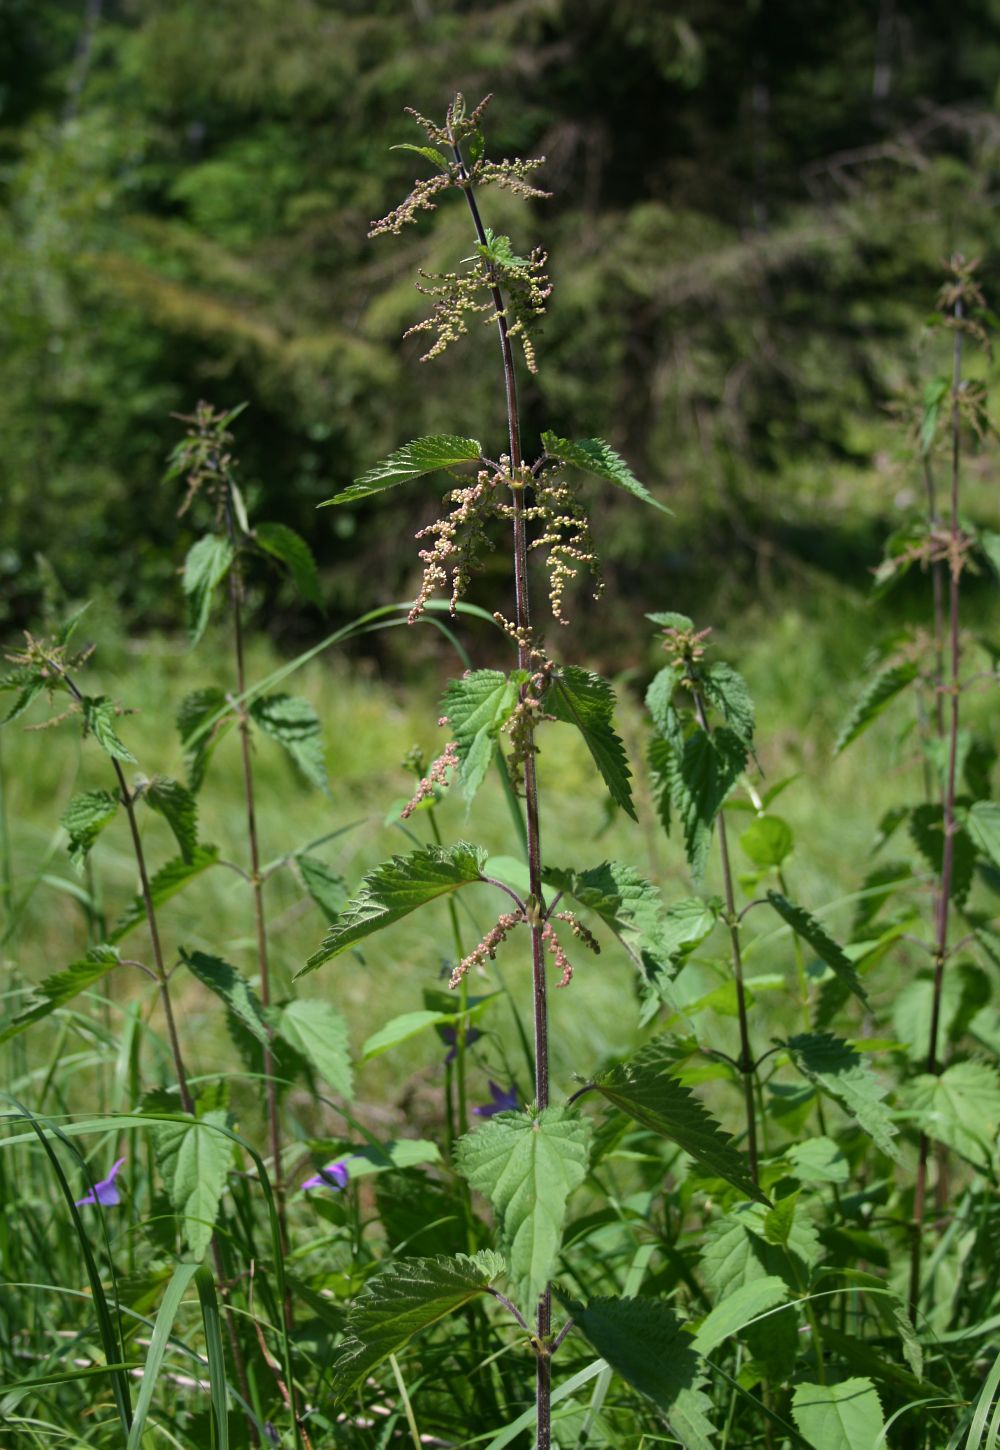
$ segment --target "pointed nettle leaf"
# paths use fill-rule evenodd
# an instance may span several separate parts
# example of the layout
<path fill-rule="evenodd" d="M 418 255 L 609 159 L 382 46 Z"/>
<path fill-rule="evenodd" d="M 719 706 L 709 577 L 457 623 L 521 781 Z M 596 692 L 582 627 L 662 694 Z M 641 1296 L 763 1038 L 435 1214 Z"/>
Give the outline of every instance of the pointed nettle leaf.
<path fill-rule="evenodd" d="M 344 879 L 322 860 L 307 853 L 300 853 L 295 858 L 306 891 L 323 913 L 329 923 L 336 921 L 349 895 Z"/>
<path fill-rule="evenodd" d="M 405 445 L 361 475 L 353 484 L 318 506 L 323 507 L 354 502 L 423 476 L 463 464 L 476 463 L 482 461 L 482 446 L 477 440 L 453 435 L 434 435 L 415 440 Z"/>
<path fill-rule="evenodd" d="M 682 744 L 664 738 L 653 742 L 649 757 L 661 820 L 669 831 L 671 807 L 676 813 L 683 829 L 687 856 L 694 880 L 699 882 L 705 871 L 715 821 L 727 797 L 746 767 L 748 751 L 742 739 L 726 725 L 710 732 L 695 727 Z"/>
<path fill-rule="evenodd" d="M 914 661 L 884 665 L 866 683 L 843 723 L 834 746 L 834 756 L 838 755 L 864 732 L 883 712 L 891 702 L 919 677 L 919 665 Z"/>
<path fill-rule="evenodd" d="M 653 1039 L 633 1058 L 597 1076 L 593 1084 L 606 1100 L 644 1126 L 675 1143 L 709 1175 L 722 1178 L 747 1196 L 763 1204 L 770 1202 L 753 1181 L 744 1159 L 729 1137 L 697 1098 L 679 1079 L 669 1045 L 664 1039 Z"/>
<path fill-rule="evenodd" d="M 740 837 L 741 847 L 752 863 L 763 871 L 780 867 L 794 848 L 794 836 L 791 828 L 783 818 L 764 814 L 757 817 Z"/>
<path fill-rule="evenodd" d="M 166 776 L 155 776 L 141 788 L 140 795 L 147 805 L 166 820 L 176 839 L 184 862 L 191 862 L 197 847 L 197 803 L 191 792 L 178 782 Z"/>
<path fill-rule="evenodd" d="M 627 464 L 605 440 L 590 438 L 572 441 L 562 438 L 551 432 L 544 432 L 541 439 L 547 458 L 564 463 L 612 483 L 669 516 L 672 511 L 658 501 L 635 476 Z"/>
<path fill-rule="evenodd" d="M 629 769 L 623 744 L 613 727 L 615 696 L 611 686 L 598 675 L 576 666 L 564 666 L 555 673 L 542 701 L 542 709 L 560 722 L 575 726 L 580 732 L 613 801 L 633 819 L 637 819 L 632 801 Z"/>
<path fill-rule="evenodd" d="M 408 143 L 398 143 L 389 147 L 389 151 L 404 151 L 417 154 L 429 161 L 442 172 L 449 173 L 452 165 L 444 154 L 436 148 Z"/>
<path fill-rule="evenodd" d="M 60 820 L 60 824 L 69 836 L 69 857 L 77 867 L 82 867 L 85 858 L 105 826 L 114 818 L 120 803 L 119 797 L 105 790 L 96 790 L 75 795 L 70 801 Z"/>
<path fill-rule="evenodd" d="M 224 1109 L 212 1108 L 195 1118 L 158 1123 L 153 1130 L 155 1153 L 171 1205 L 182 1223 L 185 1239 L 193 1258 L 200 1262 L 209 1246 L 233 1156 L 232 1140 L 220 1128 L 228 1128 L 228 1115 Z"/>
<path fill-rule="evenodd" d="M 442 714 L 447 716 L 451 738 L 455 739 L 460 765 L 459 776 L 467 802 L 471 801 L 485 778 L 501 728 L 511 716 L 517 703 L 519 689 L 528 677 L 524 671 L 516 671 L 508 676 L 499 671 L 486 669 L 471 672 L 449 684 L 442 702 Z"/>
<path fill-rule="evenodd" d="M 683 672 L 679 667 L 665 666 L 655 675 L 646 692 L 645 703 L 652 717 L 656 730 L 667 740 L 679 745 L 682 741 L 679 718 L 673 704 L 673 696 L 683 676 Z"/>
<path fill-rule="evenodd" d="M 456 1167 L 471 1186 L 488 1198 L 497 1215 L 513 1293 L 528 1315 L 552 1277 L 561 1247 L 568 1198 L 585 1180 L 590 1162 L 591 1123 L 574 1110 L 566 1107 L 551 1107 L 539 1112 L 502 1112 L 457 1142 Z"/>
<path fill-rule="evenodd" d="M 241 972 L 223 959 L 198 951 L 188 952 L 182 948 L 180 954 L 182 961 L 199 981 L 221 999 L 247 1030 L 263 1045 L 268 1045 L 269 1035 L 263 1005 L 250 983 Z"/>
<path fill-rule="evenodd" d="M 945 831 L 943 806 L 928 802 L 911 809 L 909 816 L 909 832 L 914 843 L 936 876 L 940 879 L 943 869 Z M 975 869 L 976 849 L 967 829 L 960 824 L 953 832 L 952 864 L 949 897 L 960 907 L 964 904 L 971 888 Z"/>
<path fill-rule="evenodd" d="M 282 745 L 307 781 L 322 790 L 326 790 L 328 785 L 321 723 L 313 707 L 305 700 L 284 694 L 276 694 L 257 698 L 249 705 L 249 715 L 262 731 Z"/>
<path fill-rule="evenodd" d="M 853 963 L 836 941 L 829 935 L 819 920 L 801 907 L 789 901 L 783 894 L 773 891 L 767 891 L 767 900 L 795 934 L 807 943 L 821 960 L 833 971 L 840 982 L 864 1004 L 868 1006 L 868 998 Z"/>
<path fill-rule="evenodd" d="M 652 1298 L 599 1298 L 591 1300 L 586 1306 L 555 1290 L 578 1330 L 619 1377 L 653 1403 L 664 1416 L 671 1432 L 686 1450 L 714 1450 L 714 1430 L 709 1417 L 712 1402 L 703 1390 L 705 1380 L 703 1360 L 682 1322 L 666 1302 Z"/>
<path fill-rule="evenodd" d="M 333 1390 L 339 1402 L 361 1389 L 374 1369 L 405 1346 L 417 1335 L 488 1291 L 492 1283 L 504 1273 L 503 1258 L 486 1250 L 473 1255 L 402 1260 L 389 1266 L 370 1279 L 348 1312 L 345 1335 L 334 1368 Z"/>
<path fill-rule="evenodd" d="M 208 622 L 216 589 L 229 572 L 235 557 L 235 550 L 228 536 L 220 534 L 208 534 L 193 544 L 186 557 L 183 576 L 183 588 L 187 601 L 187 616 L 190 641 L 192 647 L 200 641 Z"/>
<path fill-rule="evenodd" d="M 348 1103 L 353 1098 L 353 1077 L 347 1024 L 331 1003 L 317 999 L 296 999 L 285 1004 L 275 1019 L 277 1035 L 297 1053 Z"/>
<path fill-rule="evenodd" d="M 462 841 L 450 847 L 427 846 L 406 857 L 396 856 L 368 873 L 331 928 L 319 949 L 297 975 L 310 972 L 366 937 L 395 923 L 416 909 L 463 886 L 482 880 L 487 853 L 483 848 Z"/>
<path fill-rule="evenodd" d="M 964 823 L 973 844 L 994 866 L 1000 868 L 1000 803 L 987 800 L 978 800 L 968 810 L 964 819 Z"/>
<path fill-rule="evenodd" d="M 318 609 L 322 610 L 323 604 L 315 558 L 307 542 L 295 531 L 282 524 L 274 523 L 260 523 L 254 531 L 253 537 L 257 546 L 284 566 L 300 594 Z"/>
<path fill-rule="evenodd" d="M 892 1121 L 890 1109 L 884 1101 L 887 1091 L 854 1048 L 845 1040 L 827 1032 L 797 1034 L 787 1044 L 795 1064 L 806 1078 L 838 1103 L 871 1139 L 879 1151 L 899 1162 L 899 1148 L 893 1140 L 897 1131 Z"/>
<path fill-rule="evenodd" d="M 110 945 L 99 945 L 89 949 L 85 957 L 73 963 L 61 972 L 50 975 L 32 989 L 32 995 L 27 1004 L 11 1016 L 0 1020 L 0 1045 L 16 1036 L 32 1024 L 47 1017 L 55 1010 L 100 981 L 109 971 L 120 963 L 119 953 Z"/>
<path fill-rule="evenodd" d="M 732 1212 L 713 1219 L 706 1228 L 701 1257 L 701 1270 L 712 1293 L 713 1300 L 720 1305 L 729 1301 L 746 1286 L 771 1278 L 778 1278 L 790 1288 L 795 1286 L 795 1268 L 784 1251 L 768 1242 L 762 1231 L 757 1233 L 750 1228 L 749 1214 Z"/>
<path fill-rule="evenodd" d="M 879 1397 L 872 1380 L 866 1377 L 855 1377 L 833 1384 L 799 1383 L 794 1392 L 791 1404 L 792 1416 L 801 1435 L 812 1450 L 876 1450 L 885 1445 L 885 1422 Z"/>
<path fill-rule="evenodd" d="M 941 1042 L 956 1042 L 968 1028 L 973 1017 L 990 999 L 990 982 L 986 974 L 971 962 L 950 962 L 937 991 L 933 971 L 929 970 L 909 979 L 893 1000 L 891 1018 L 894 1034 L 900 1042 L 907 1044 L 912 1061 L 925 1065 L 932 1020 L 937 1017 Z"/>
<path fill-rule="evenodd" d="M 154 910 L 181 891 L 193 880 L 218 862 L 218 848 L 214 846 L 198 845 L 187 862 L 182 858 L 175 858 L 159 869 L 150 880 L 150 895 Z M 143 896 L 139 893 L 122 913 L 109 936 L 109 941 L 114 944 L 119 942 L 137 926 L 146 921 L 146 909 Z"/>
<path fill-rule="evenodd" d="M 912 1080 L 904 1089 L 905 1100 L 923 1133 L 952 1149 L 981 1172 L 988 1172 L 995 1166 L 997 1137 L 1000 1130 L 1000 1076 L 994 1066 L 978 1059 L 953 1064 L 939 1075 L 924 1074 Z"/>
<path fill-rule="evenodd" d="M 225 693 L 217 687 L 209 687 L 187 694 L 178 708 L 177 720 L 189 789 L 196 794 L 200 789 L 210 757 L 222 736 L 234 722 L 235 715 Z"/>
<path fill-rule="evenodd" d="M 5 725 L 13 721 L 26 711 L 46 686 L 46 680 L 40 669 L 24 666 L 16 668 L 0 678 L 0 692 L 16 692 L 15 698 L 0 721 L 0 725 Z"/>
<path fill-rule="evenodd" d="M 746 681 L 735 668 L 722 660 L 698 669 L 697 683 L 707 702 L 721 714 L 725 723 L 741 741 L 748 751 L 752 753 L 755 724 L 755 707 Z"/>
<path fill-rule="evenodd" d="M 114 727 L 119 713 L 119 708 L 114 701 L 106 697 L 84 697 L 82 701 L 83 731 L 84 737 L 91 735 L 111 758 L 124 762 L 137 763 L 135 757 L 118 737 Z"/>
<path fill-rule="evenodd" d="M 422 1009 L 402 1014 L 389 1020 L 365 1041 L 361 1050 L 361 1060 L 367 1061 L 432 1028 L 452 1020 L 452 1013 L 430 1009 Z"/>

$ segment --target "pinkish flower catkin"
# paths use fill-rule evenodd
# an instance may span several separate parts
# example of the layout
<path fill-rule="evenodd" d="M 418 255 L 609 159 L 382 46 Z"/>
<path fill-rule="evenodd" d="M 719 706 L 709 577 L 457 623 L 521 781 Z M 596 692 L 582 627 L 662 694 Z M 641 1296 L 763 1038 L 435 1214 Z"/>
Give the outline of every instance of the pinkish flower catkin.
<path fill-rule="evenodd" d="M 426 776 L 420 780 L 415 794 L 402 811 L 401 818 L 406 820 L 423 801 L 434 793 L 436 787 L 445 788 L 448 782 L 447 775 L 449 770 L 458 768 L 460 764 L 455 740 L 446 745 L 442 754 L 433 761 Z"/>
<path fill-rule="evenodd" d="M 459 985 L 463 978 L 472 968 L 480 966 L 487 960 L 495 957 L 497 950 L 511 930 L 525 920 L 524 914 L 520 909 L 514 912 L 502 914 L 495 924 L 476 947 L 458 964 L 449 982 L 449 988 L 454 989 Z"/>
<path fill-rule="evenodd" d="M 546 923 L 542 930 L 542 938 L 561 973 L 560 980 L 555 984 L 559 988 L 567 986 L 572 979 L 573 969 L 571 964 L 557 937 L 555 930 L 551 923 Z"/>

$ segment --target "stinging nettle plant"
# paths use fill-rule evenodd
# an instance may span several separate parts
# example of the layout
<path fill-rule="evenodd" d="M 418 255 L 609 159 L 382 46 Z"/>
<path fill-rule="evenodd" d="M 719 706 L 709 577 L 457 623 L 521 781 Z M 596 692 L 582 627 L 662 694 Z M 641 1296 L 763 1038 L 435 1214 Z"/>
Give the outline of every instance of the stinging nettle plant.
<path fill-rule="evenodd" d="M 468 468 L 472 476 L 446 493 L 444 517 L 421 531 L 424 579 L 409 618 L 416 620 L 436 589 L 449 589 L 452 610 L 464 594 L 497 522 L 508 530 L 514 593 L 514 618 L 495 617 L 516 658 L 513 670 L 471 670 L 447 688 L 441 721 L 451 738 L 404 813 L 409 815 L 453 775 L 470 801 L 495 760 L 523 803 L 526 868 L 514 884 L 492 873 L 485 849 L 466 842 L 429 845 L 385 863 L 367 874 L 305 969 L 310 972 L 425 904 L 479 884 L 498 893 L 502 911 L 475 948 L 454 960 L 450 985 L 465 994 L 469 974 L 527 935 L 530 946 L 534 1101 L 522 1110 L 502 1110 L 454 1144 L 454 1167 L 492 1206 L 502 1260 L 493 1253 L 396 1263 L 373 1279 L 350 1313 L 335 1378 L 341 1398 L 358 1393 L 373 1370 L 423 1328 L 485 1293 L 499 1301 L 528 1336 L 535 1359 L 535 1437 L 540 1450 L 552 1444 L 552 1359 L 574 1325 L 615 1369 L 702 1443 L 707 1429 L 695 1355 L 684 1350 L 679 1321 L 664 1301 L 559 1295 L 566 1315 L 558 1328 L 553 1322 L 553 1290 L 569 1196 L 588 1178 L 597 1150 L 594 1127 L 578 1100 L 594 1090 L 618 1113 L 665 1135 L 737 1192 L 766 1202 L 735 1147 L 676 1074 L 673 1054 L 656 1040 L 633 1061 L 594 1075 L 566 1101 L 553 1103 L 547 1000 L 552 970 L 559 988 L 570 986 L 573 955 L 599 946 L 579 911 L 589 912 L 624 945 L 646 987 L 669 974 L 671 922 L 655 888 L 630 866 L 612 861 L 581 872 L 558 867 L 544 855 L 540 826 L 539 741 L 550 721 L 578 729 L 614 804 L 635 819 L 629 766 L 613 722 L 615 695 L 605 679 L 550 655 L 531 610 L 528 563 L 535 549 L 546 555 L 552 616 L 566 625 L 565 586 L 584 567 L 599 575 L 580 474 L 608 482 L 661 509 L 618 454 L 601 438 L 568 439 L 546 429 L 535 459 L 525 453 L 518 403 L 514 341 L 519 341 L 527 368 L 536 366 L 530 331 L 550 295 L 541 250 L 519 257 L 509 238 L 492 233 L 482 219 L 477 193 L 493 184 L 530 198 L 545 195 L 527 180 L 539 162 L 488 161 L 481 126 L 486 100 L 469 112 L 458 95 L 441 127 L 413 113 L 431 145 L 409 147 L 436 168 L 371 234 L 396 233 L 452 190 L 460 193 L 468 209 L 476 248 L 463 271 L 428 278 L 433 314 L 410 331 L 437 333 L 425 360 L 436 357 L 479 317 L 497 329 L 507 421 L 506 449 L 493 459 L 476 438 L 447 434 L 421 438 L 404 445 L 328 502 L 341 507 L 431 474 Z M 666 1355 L 659 1375 L 646 1362 L 651 1340 L 662 1343 Z M 462 1010 L 454 1027 L 459 1041 L 468 1034 L 468 1013 Z M 506 1272 L 506 1294 L 493 1285 Z"/>

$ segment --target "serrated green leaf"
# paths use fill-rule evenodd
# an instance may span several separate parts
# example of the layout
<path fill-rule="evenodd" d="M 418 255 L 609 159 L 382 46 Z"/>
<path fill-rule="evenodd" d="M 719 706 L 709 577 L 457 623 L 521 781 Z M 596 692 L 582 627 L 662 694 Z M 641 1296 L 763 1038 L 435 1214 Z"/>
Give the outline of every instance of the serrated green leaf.
<path fill-rule="evenodd" d="M 767 899 L 774 909 L 799 937 L 806 942 L 823 962 L 831 968 L 841 983 L 867 1006 L 868 998 L 852 962 L 819 921 L 803 908 L 791 902 L 779 892 L 767 891 Z"/>
<path fill-rule="evenodd" d="M 183 1224 L 186 1242 L 193 1258 L 200 1262 L 209 1246 L 232 1159 L 232 1140 L 216 1129 L 227 1126 L 227 1113 L 214 1108 L 195 1120 L 159 1122 L 153 1130 L 156 1157 L 171 1205 Z"/>
<path fill-rule="evenodd" d="M 762 815 L 757 817 L 740 837 L 741 848 L 752 862 L 761 869 L 772 869 L 780 866 L 794 848 L 794 838 L 791 828 L 781 817 Z"/>
<path fill-rule="evenodd" d="M 298 975 L 311 971 L 373 933 L 393 924 L 421 906 L 465 885 L 481 880 L 487 854 L 484 849 L 462 841 L 451 847 L 427 846 L 406 857 L 397 856 L 368 873 L 331 928 L 321 946 Z"/>
<path fill-rule="evenodd" d="M 940 878 L 943 870 L 944 842 L 944 826 L 943 809 L 940 804 L 925 803 L 910 810 L 909 827 L 911 838 L 935 874 Z M 975 866 L 975 850 L 969 834 L 964 827 L 958 827 L 953 834 L 952 868 L 949 896 L 959 906 L 963 905 L 971 888 Z"/>
<path fill-rule="evenodd" d="M 497 1255 L 484 1251 L 474 1256 L 458 1255 L 452 1258 L 426 1258 L 394 1263 L 369 1280 L 348 1313 L 346 1331 L 334 1369 L 334 1394 L 339 1401 L 361 1388 L 376 1367 L 405 1346 L 416 1335 L 487 1291 L 492 1281 L 503 1273 L 503 1260 Z"/>
<path fill-rule="evenodd" d="M 786 1155 L 796 1178 L 804 1184 L 826 1183 L 846 1184 L 849 1177 L 849 1167 L 847 1161 L 836 1142 L 825 1136 L 811 1138 L 788 1149 Z"/>
<path fill-rule="evenodd" d="M 322 597 L 315 560 L 312 552 L 305 540 L 291 528 L 279 523 L 261 523 L 254 530 L 254 540 L 260 548 L 283 564 L 286 568 L 300 594 L 318 609 L 323 609 Z"/>
<path fill-rule="evenodd" d="M 637 819 L 632 801 L 629 770 L 623 744 L 613 727 L 615 697 L 611 686 L 598 675 L 576 666 L 566 666 L 556 673 L 543 698 L 543 709 L 561 722 L 573 725 L 580 731 L 613 801 L 633 819 Z"/>
<path fill-rule="evenodd" d="M 209 758 L 225 732 L 232 724 L 235 717 L 223 691 L 214 686 L 189 693 L 182 701 L 178 710 L 177 721 L 190 791 L 197 793 L 203 782 Z"/>
<path fill-rule="evenodd" d="M 118 796 L 104 790 L 96 790 L 75 795 L 70 801 L 60 820 L 60 824 L 69 836 L 69 857 L 77 867 L 82 867 L 85 858 L 103 829 L 114 817 L 120 804 Z"/>
<path fill-rule="evenodd" d="M 39 668 L 18 667 L 0 678 L 0 692 L 16 691 L 16 697 L 0 722 L 1 726 L 10 723 L 26 711 L 45 687 L 46 681 Z"/>
<path fill-rule="evenodd" d="M 433 1027 L 450 1020 L 451 1014 L 430 1010 L 419 1010 L 399 1015 L 393 1018 L 366 1040 L 362 1047 L 361 1058 L 366 1061 Z"/>
<path fill-rule="evenodd" d="M 650 713 L 657 731 L 667 739 L 675 738 L 677 729 L 677 717 L 672 703 L 674 693 L 682 676 L 682 671 L 672 666 L 665 666 L 655 675 L 648 688 L 645 697 L 645 704 Z"/>
<path fill-rule="evenodd" d="M 450 682 L 442 703 L 442 714 L 447 716 L 451 736 L 455 740 L 461 764 L 459 774 L 466 800 L 471 801 L 485 778 L 493 753 L 499 730 L 510 717 L 517 702 L 519 684 L 517 680 L 494 670 L 478 670 Z"/>
<path fill-rule="evenodd" d="M 683 828 L 687 856 L 695 882 L 699 881 L 704 874 L 715 821 L 728 795 L 746 767 L 747 749 L 741 739 L 726 726 L 710 733 L 697 728 L 678 748 L 665 741 L 666 749 L 650 760 L 658 773 L 662 773 L 662 784 Z"/>
<path fill-rule="evenodd" d="M 694 623 L 692 619 L 684 614 L 673 611 L 647 613 L 644 617 L 662 628 L 683 632 L 693 631 Z"/>
<path fill-rule="evenodd" d="M 762 1215 L 763 1233 L 766 1241 L 796 1255 L 810 1268 L 820 1260 L 823 1252 L 816 1228 L 801 1199 L 801 1191 L 797 1190 L 776 1201 L 771 1209 Z M 754 1229 L 753 1216 L 747 1212 L 750 1228 Z"/>
<path fill-rule="evenodd" d="M 984 1062 L 972 1060 L 953 1064 L 939 1076 L 924 1074 L 914 1079 L 903 1089 L 907 1105 L 916 1113 L 919 1126 L 928 1136 L 948 1146 L 981 1171 L 988 1171 L 995 1161 L 997 1136 L 1000 1129 L 1000 1077 L 993 1066 Z"/>
<path fill-rule="evenodd" d="M 91 735 L 111 758 L 126 762 L 136 763 L 136 758 L 117 736 L 114 726 L 118 713 L 114 700 L 103 697 L 86 697 L 82 698 L 83 732 L 84 736 Z"/>
<path fill-rule="evenodd" d="M 965 826 L 974 845 L 995 866 L 1000 867 L 1000 804 L 989 800 L 978 800 L 969 808 L 965 821 Z"/>
<path fill-rule="evenodd" d="M 834 746 L 834 756 L 839 755 L 844 749 L 861 735 L 899 694 L 919 676 L 919 666 L 915 661 L 887 665 L 877 671 L 866 684 L 843 723 Z"/>
<path fill-rule="evenodd" d="M 0 1044 L 4 1043 L 93 985 L 121 961 L 119 954 L 112 946 L 101 945 L 90 948 L 85 957 L 73 963 L 63 971 L 46 977 L 33 991 L 33 996 L 28 1003 L 11 1017 L 0 1020 Z"/>
<path fill-rule="evenodd" d="M 214 594 L 218 585 L 227 575 L 235 557 L 233 545 L 228 536 L 220 534 L 207 534 L 192 546 L 186 557 L 183 578 L 183 587 L 187 602 L 187 615 L 190 644 L 195 646 L 202 637 L 210 616 Z"/>
<path fill-rule="evenodd" d="M 313 707 L 305 700 L 283 694 L 258 697 L 250 704 L 249 711 L 250 717 L 264 732 L 283 746 L 308 782 L 325 791 L 328 785 L 321 723 Z"/>
<path fill-rule="evenodd" d="M 585 1306 L 560 1294 L 576 1326 L 616 1374 L 653 1403 L 665 1417 L 670 1429 L 686 1450 L 712 1450 L 714 1430 L 708 1416 L 712 1403 L 703 1392 L 702 1360 L 676 1314 L 664 1301 L 651 1298 L 596 1298 Z"/>
<path fill-rule="evenodd" d="M 953 1039 L 956 1027 L 961 1027 L 974 1015 L 975 1007 L 984 1003 L 975 1003 L 975 988 L 978 984 L 961 970 L 965 963 L 951 963 L 942 978 L 940 994 L 935 991 L 933 970 L 922 973 L 908 980 L 893 1000 L 891 1015 L 893 1031 L 899 1041 L 906 1044 L 914 1061 L 926 1063 L 932 1020 L 936 1014 L 938 1021 L 939 1043 Z"/>
<path fill-rule="evenodd" d="M 668 1045 L 661 1039 L 653 1039 L 630 1061 L 616 1066 L 594 1078 L 594 1086 L 614 1106 L 644 1126 L 674 1142 L 710 1175 L 721 1177 L 751 1198 L 767 1205 L 767 1200 L 750 1176 L 743 1157 L 704 1106 L 678 1079 Z"/>
<path fill-rule="evenodd" d="M 715 1307 L 701 1322 L 693 1341 L 694 1348 L 703 1355 L 710 1354 L 730 1337 L 738 1334 L 752 1320 L 787 1300 L 789 1291 L 783 1279 L 776 1276 L 767 1275 L 742 1285 Z"/>
<path fill-rule="evenodd" d="M 455 1165 L 471 1186 L 488 1198 L 497 1215 L 514 1296 L 527 1309 L 532 1308 L 552 1277 L 561 1247 L 567 1200 L 585 1179 L 589 1164 L 591 1124 L 571 1108 L 552 1106 L 539 1113 L 501 1112 L 458 1141 Z"/>
<path fill-rule="evenodd" d="M 294 1050 L 301 1054 L 341 1097 L 350 1102 L 353 1095 L 353 1079 L 347 1025 L 332 1004 L 319 999 L 298 999 L 290 1002 L 283 1007 L 276 1021 L 276 1031 Z"/>
<path fill-rule="evenodd" d="M 197 804 L 193 795 L 177 781 L 165 776 L 155 776 L 142 790 L 142 798 L 147 805 L 165 818 L 174 834 L 184 860 L 190 863 L 197 846 L 197 825 L 198 821 Z"/>
<path fill-rule="evenodd" d="M 858 1053 L 844 1040 L 826 1032 L 802 1034 L 792 1037 L 788 1044 L 796 1064 L 803 1075 L 837 1101 L 870 1137 L 881 1152 L 898 1161 L 899 1151 L 893 1140 L 896 1131 L 884 1099 L 886 1091 Z"/>
<path fill-rule="evenodd" d="M 716 1302 L 721 1304 L 744 1286 L 769 1277 L 780 1277 L 787 1285 L 793 1278 L 792 1266 L 782 1251 L 751 1231 L 743 1215 L 731 1214 L 715 1219 L 709 1224 L 704 1237 L 701 1261 L 702 1271 Z"/>
<path fill-rule="evenodd" d="M 543 432 L 542 437 L 543 448 L 548 457 L 568 464 L 592 475 L 609 481 L 662 512 L 669 515 L 671 511 L 657 500 L 635 476 L 627 464 L 606 441 L 598 438 L 590 438 L 572 441 L 561 438 L 551 432 Z"/>
<path fill-rule="evenodd" d="M 268 1045 L 269 1037 L 263 1006 L 247 979 L 233 966 L 220 958 L 198 951 L 188 952 L 181 948 L 180 955 L 185 964 L 199 981 L 221 999 L 244 1026 L 263 1045 Z"/>
<path fill-rule="evenodd" d="M 182 890 L 194 879 L 218 861 L 218 847 L 199 845 L 188 862 L 178 857 L 167 863 L 154 874 L 150 881 L 151 898 L 154 910 Z M 138 925 L 146 920 L 146 912 L 143 897 L 139 893 L 122 913 L 109 936 L 109 941 L 116 944 Z"/>
<path fill-rule="evenodd" d="M 302 852 L 295 858 L 300 871 L 303 883 L 310 897 L 319 907 L 330 923 L 336 921 L 348 897 L 346 885 L 343 878 L 319 858 Z"/>
<path fill-rule="evenodd" d="M 865 1377 L 855 1377 L 834 1385 L 798 1384 L 792 1397 L 792 1415 L 801 1434 L 813 1450 L 874 1450 L 885 1443 L 882 1437 L 885 1426 L 880 1400 L 872 1381 Z"/>
<path fill-rule="evenodd" d="M 353 484 L 319 506 L 321 507 L 351 503 L 423 476 L 464 463 L 477 462 L 482 458 L 482 446 L 477 440 L 450 435 L 434 435 L 415 440 L 399 449 L 355 480 Z"/>
<path fill-rule="evenodd" d="M 708 702 L 720 712 L 726 724 L 741 741 L 748 751 L 752 751 L 755 722 L 755 708 L 749 689 L 742 675 L 728 663 L 720 660 L 699 671 L 698 682 L 702 692 Z"/>
<path fill-rule="evenodd" d="M 415 153 L 428 160 L 441 171 L 447 174 L 450 170 L 450 164 L 446 156 L 436 148 L 406 143 L 399 143 L 389 147 L 390 151 L 403 151 Z"/>

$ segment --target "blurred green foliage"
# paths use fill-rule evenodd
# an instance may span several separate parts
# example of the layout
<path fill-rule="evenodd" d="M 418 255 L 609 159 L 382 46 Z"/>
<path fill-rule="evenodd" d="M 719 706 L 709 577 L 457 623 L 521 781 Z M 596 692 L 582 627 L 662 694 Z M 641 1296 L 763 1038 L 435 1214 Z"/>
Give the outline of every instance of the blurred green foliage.
<path fill-rule="evenodd" d="M 496 373 L 461 347 L 422 369 L 400 334 L 421 314 L 415 268 L 451 265 L 471 249 L 462 209 L 443 205 L 394 247 L 366 239 L 368 224 L 406 192 L 412 158 L 389 147 L 420 138 L 402 107 L 439 115 L 454 90 L 498 93 L 487 120 L 492 154 L 546 154 L 541 179 L 554 196 L 532 208 L 494 194 L 488 219 L 521 249 L 539 241 L 549 250 L 556 289 L 539 354 L 542 372 L 523 389 L 528 432 L 605 433 L 679 518 L 668 530 L 650 530 L 635 508 L 602 502 L 599 526 L 612 604 L 634 593 L 648 605 L 674 595 L 721 612 L 773 577 L 862 583 L 901 489 L 895 434 L 883 406 L 918 374 L 921 321 L 947 251 L 981 254 L 987 295 L 995 290 L 1000 15 L 994 0 L 901 7 L 888 0 L 682 0 L 667 7 L 633 0 L 215 0 L 6 0 L 0 14 L 0 627 L 27 622 L 38 610 L 41 553 L 72 597 L 99 590 L 125 619 L 168 628 L 177 622 L 176 562 L 191 538 L 161 473 L 176 428 L 168 416 L 204 396 L 221 408 L 249 399 L 238 444 L 250 501 L 311 539 L 332 618 L 413 591 L 414 548 L 377 504 L 317 516 L 314 506 L 405 439 L 436 431 L 503 435 Z M 624 610 L 602 615 L 605 644 L 621 632 Z M 291 627 L 276 592 L 269 618 Z M 431 500 L 414 508 L 414 530 L 431 515 Z"/>

